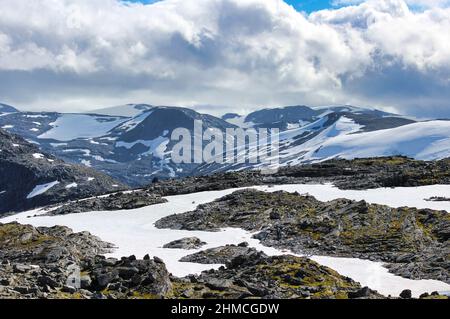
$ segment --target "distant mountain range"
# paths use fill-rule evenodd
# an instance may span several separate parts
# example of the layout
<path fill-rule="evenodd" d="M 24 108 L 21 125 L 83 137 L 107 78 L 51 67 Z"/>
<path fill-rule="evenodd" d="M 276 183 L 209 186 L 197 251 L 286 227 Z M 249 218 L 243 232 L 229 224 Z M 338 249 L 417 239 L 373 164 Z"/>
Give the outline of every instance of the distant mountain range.
<path fill-rule="evenodd" d="M 438 120 L 420 122 L 410 118 L 373 109 L 350 106 L 335 106 L 315 108 L 304 106 L 292 106 L 260 110 L 246 115 L 226 114 L 222 118 L 200 113 L 188 108 L 132 104 L 103 109 L 92 113 L 68 114 L 52 112 L 21 112 L 11 106 L 0 104 L 0 128 L 21 136 L 44 152 L 51 154 L 67 162 L 91 167 L 131 186 L 146 185 L 156 178 L 181 177 L 230 170 L 239 170 L 247 168 L 258 168 L 258 164 L 176 164 L 171 161 L 171 151 L 175 143 L 170 138 L 174 129 L 182 127 L 193 133 L 195 120 L 202 120 L 204 130 L 211 128 L 278 128 L 280 132 L 280 165 L 284 166 L 318 162 L 337 157 L 346 158 L 398 155 L 403 155 L 418 159 L 432 160 L 450 157 L 450 121 Z M 250 149 L 250 154 L 256 150 Z"/>

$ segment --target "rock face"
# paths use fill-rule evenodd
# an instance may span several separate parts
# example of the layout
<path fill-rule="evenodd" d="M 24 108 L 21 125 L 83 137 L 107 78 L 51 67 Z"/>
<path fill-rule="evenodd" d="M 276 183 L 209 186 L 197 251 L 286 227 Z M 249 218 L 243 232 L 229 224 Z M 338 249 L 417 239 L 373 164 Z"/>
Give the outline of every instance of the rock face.
<path fill-rule="evenodd" d="M 41 153 L 36 146 L 19 137 L 0 130 L 0 214 L 13 211 L 19 211 L 75 199 L 88 197 L 118 191 L 127 187 L 107 176 L 86 167 L 63 162 L 50 155 Z"/>
<path fill-rule="evenodd" d="M 175 279 L 173 283 L 173 296 L 180 298 L 248 298 L 281 299 L 295 298 L 302 299 L 308 298 L 317 299 L 346 299 L 350 297 L 359 297 L 358 293 L 362 288 L 359 284 L 348 278 L 342 276 L 330 269 L 322 266 L 306 258 L 301 258 L 290 256 L 283 256 L 269 257 L 253 249 L 249 249 L 245 254 L 239 254 L 227 263 L 227 267 L 223 267 L 218 270 L 205 271 L 200 276 L 191 276 L 181 279 Z M 367 288 L 367 293 L 360 297 L 367 298 L 381 298 L 382 296 Z M 220 252 L 220 247 L 215 250 Z"/>
<path fill-rule="evenodd" d="M 226 227 L 235 227 L 258 233 L 254 236 L 267 246 L 290 250 L 297 253 L 302 253 L 360 258 L 387 262 L 392 272 L 408 278 L 419 279 L 435 279 L 450 282 L 449 244 L 450 232 L 450 217 L 446 211 L 435 211 L 427 209 L 401 208 L 396 209 L 380 205 L 372 205 L 363 201 L 357 202 L 345 199 L 340 199 L 329 202 L 320 202 L 313 197 L 283 192 L 267 193 L 254 190 L 243 190 L 224 197 L 214 202 L 201 205 L 194 211 L 182 214 L 169 216 L 160 220 L 155 224 L 159 228 L 165 228 L 190 230 L 214 231 Z"/>
<path fill-rule="evenodd" d="M 163 246 L 163 248 L 174 249 L 181 249 L 188 250 L 197 249 L 205 245 L 206 245 L 206 243 L 195 237 L 191 237 L 189 238 L 185 238 L 171 242 Z"/>
<path fill-rule="evenodd" d="M 67 203 L 52 210 L 45 214 L 48 216 L 65 215 L 70 214 L 97 211 L 106 211 L 127 210 L 140 208 L 156 204 L 167 202 L 167 200 L 158 195 L 156 195 L 144 190 L 138 190 L 130 192 L 120 192 L 108 195 L 80 200 Z"/>

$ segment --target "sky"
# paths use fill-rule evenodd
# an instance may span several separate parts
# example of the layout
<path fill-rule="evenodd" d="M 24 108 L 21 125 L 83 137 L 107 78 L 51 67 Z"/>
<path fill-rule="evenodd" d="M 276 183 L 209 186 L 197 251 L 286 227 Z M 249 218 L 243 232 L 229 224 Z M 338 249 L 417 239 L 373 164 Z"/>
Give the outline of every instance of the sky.
<path fill-rule="evenodd" d="M 333 1 L 323 0 L 287 0 L 284 2 L 291 5 L 295 8 L 300 11 L 304 11 L 309 13 L 320 10 L 339 7 L 340 6 L 336 1 L 333 5 Z M 152 3 L 159 1 L 157 0 L 127 0 L 130 2 L 149 4 Z"/>
<path fill-rule="evenodd" d="M 98 0 L 0 0 L 2 15 L 0 22 L 0 102 L 12 105 L 24 110 L 73 112 L 131 103 L 186 106 L 215 114 L 231 112 L 243 113 L 262 108 L 290 105 L 333 105 L 346 104 L 374 107 L 393 112 L 424 118 L 450 118 L 450 0 L 332 0 L 328 1 L 236 0 L 164 0 L 149 4 L 138 1 Z"/>

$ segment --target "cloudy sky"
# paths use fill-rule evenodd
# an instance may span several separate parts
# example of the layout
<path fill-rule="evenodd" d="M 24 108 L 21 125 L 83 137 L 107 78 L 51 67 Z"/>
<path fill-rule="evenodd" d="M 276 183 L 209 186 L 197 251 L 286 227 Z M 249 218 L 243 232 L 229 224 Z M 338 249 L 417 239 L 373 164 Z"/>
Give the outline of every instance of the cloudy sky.
<path fill-rule="evenodd" d="M 193 106 L 200 110 L 215 113 L 242 112 L 261 107 L 304 104 L 313 105 L 348 104 L 377 107 L 419 117 L 450 117 L 450 0 L 304 0 L 169 0 L 155 1 L 79 0 L 0 0 L 0 101 L 29 110 L 81 111 L 128 103 Z"/>

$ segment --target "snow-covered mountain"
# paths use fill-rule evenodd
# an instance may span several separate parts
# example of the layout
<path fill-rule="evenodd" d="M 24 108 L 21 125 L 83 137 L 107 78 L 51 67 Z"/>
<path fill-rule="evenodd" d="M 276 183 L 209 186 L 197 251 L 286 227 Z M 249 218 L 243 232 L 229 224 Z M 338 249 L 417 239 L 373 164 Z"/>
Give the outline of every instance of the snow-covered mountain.
<path fill-rule="evenodd" d="M 97 169 L 133 186 L 149 184 L 155 178 L 177 177 L 190 175 L 197 165 L 191 164 L 176 164 L 171 161 L 170 153 L 173 146 L 176 142 L 172 142 L 170 138 L 173 130 L 177 128 L 187 128 L 192 133 L 195 119 L 203 122 L 203 130 L 214 127 L 224 130 L 235 126 L 219 118 L 205 114 L 201 114 L 190 109 L 177 107 L 155 107 L 148 105 L 126 105 L 122 115 L 109 115 L 119 113 L 119 107 L 106 109 L 107 115 L 91 113 L 81 114 L 67 114 L 43 112 L 20 112 L 8 114 L 0 119 L 0 128 L 24 137 L 27 141 L 38 146 L 43 150 L 69 162 L 80 164 Z M 134 116 L 123 116 L 123 114 L 135 114 Z"/>
<path fill-rule="evenodd" d="M 0 103 L 0 116 L 12 113 L 18 112 L 18 110 L 13 107 L 12 106 Z"/>
<path fill-rule="evenodd" d="M 171 159 L 172 148 L 177 142 L 171 140 L 172 131 L 177 128 L 186 128 L 193 136 L 194 120 L 203 121 L 203 129 L 218 128 L 223 132 L 228 128 L 278 128 L 280 132 L 280 165 L 284 166 L 323 161 L 327 159 L 338 157 L 347 158 L 392 155 L 402 155 L 429 160 L 450 157 L 450 121 L 439 121 L 417 122 L 409 118 L 373 109 L 350 106 L 331 106 L 316 108 L 304 106 L 293 106 L 260 110 L 244 116 L 232 113 L 225 115 L 221 118 L 199 113 L 187 108 L 154 106 L 143 104 L 130 104 L 99 110 L 94 113 L 78 114 L 67 114 L 43 112 L 20 112 L 11 107 L 5 107 L 6 112 L 0 117 L 0 128 L 19 135 L 42 150 L 66 161 L 94 168 L 132 186 L 144 185 L 152 182 L 153 178 L 181 177 L 198 174 L 208 174 L 216 171 L 237 170 L 248 168 L 260 168 L 260 165 L 238 164 L 217 165 L 213 164 L 174 164 Z M 256 152 L 255 145 L 250 147 L 250 154 L 254 156 Z"/>
<path fill-rule="evenodd" d="M 409 118 L 376 110 L 349 106 L 310 108 L 302 106 L 277 109 L 269 109 L 252 113 L 246 116 L 228 115 L 224 118 L 229 122 L 245 128 L 271 127 L 280 128 L 279 165 L 283 167 L 320 162 L 335 158 L 342 158 L 346 159 L 400 155 L 422 160 L 436 160 L 450 157 L 450 121 L 441 120 L 417 122 Z M 264 164 L 232 164 L 226 165 L 208 164 L 200 165 L 195 174 L 205 174 L 214 172 L 255 168 L 262 168 Z M 248 152 L 250 157 L 258 156 L 257 146 L 253 145 Z"/>

